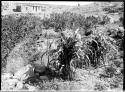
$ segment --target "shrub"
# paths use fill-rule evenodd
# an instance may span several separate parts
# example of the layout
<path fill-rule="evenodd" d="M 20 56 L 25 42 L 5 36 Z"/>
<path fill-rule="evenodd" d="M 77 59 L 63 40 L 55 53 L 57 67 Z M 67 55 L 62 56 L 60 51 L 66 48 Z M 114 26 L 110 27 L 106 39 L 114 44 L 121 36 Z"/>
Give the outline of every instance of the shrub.
<path fill-rule="evenodd" d="M 106 90 L 106 88 L 104 84 L 100 83 L 96 83 L 94 90 L 103 91 L 101 90 Z"/>
<path fill-rule="evenodd" d="M 39 26 L 41 25 L 40 20 L 40 19 L 32 15 L 22 15 L 18 17 L 15 17 L 15 15 L 7 15 L 7 16 L 2 18 L 2 30 L 1 34 L 2 32 L 1 39 L 2 37 L 1 43 L 1 47 L 2 51 L 1 49 L 2 57 L 2 67 L 5 67 L 6 63 L 6 59 L 8 55 L 12 50 L 15 46 L 16 44 L 22 41 L 26 38 L 28 38 L 28 36 L 32 34 L 32 35 L 37 32 L 40 32 L 41 30 Z"/>
<path fill-rule="evenodd" d="M 102 19 L 99 24 L 104 25 L 109 23 L 110 22 L 110 18 L 106 15 L 105 15 L 101 17 L 103 18 Z"/>
<path fill-rule="evenodd" d="M 62 48 L 61 51 L 57 52 L 59 53 L 58 59 L 61 65 L 60 66 L 61 69 L 62 65 L 64 65 L 64 67 L 62 71 L 62 74 L 64 75 L 62 75 L 64 79 L 67 79 L 69 77 L 70 80 L 72 78 L 71 74 L 70 76 L 72 69 L 71 71 L 70 64 L 72 59 L 76 57 L 75 51 L 76 52 L 75 44 L 76 44 L 75 40 L 69 37 L 70 38 L 66 38 L 63 34 L 62 36 L 65 38 L 63 38 L 63 42 L 61 43 L 60 48 Z"/>
<path fill-rule="evenodd" d="M 44 26 L 48 27 L 47 28 L 51 27 L 55 29 L 56 32 L 61 31 L 65 31 L 63 30 L 69 29 L 76 30 L 78 28 L 84 28 L 85 30 L 89 29 L 98 23 L 98 19 L 96 17 L 92 16 L 90 16 L 86 18 L 85 17 L 84 15 L 73 13 L 68 12 L 64 12 L 62 13 L 53 13 L 51 14 L 49 20 L 48 18 L 44 19 L 43 18 L 44 24 Z"/>

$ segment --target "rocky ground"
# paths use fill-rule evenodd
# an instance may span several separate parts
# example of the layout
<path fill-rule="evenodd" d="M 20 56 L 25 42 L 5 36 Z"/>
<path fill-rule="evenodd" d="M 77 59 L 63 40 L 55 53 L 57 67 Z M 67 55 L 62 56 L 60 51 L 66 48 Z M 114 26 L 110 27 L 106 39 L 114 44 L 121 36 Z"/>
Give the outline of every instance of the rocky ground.
<path fill-rule="evenodd" d="M 99 68 L 94 70 L 93 69 L 89 70 L 79 69 L 76 70 L 75 76 L 73 81 L 66 81 L 59 79 L 55 78 L 51 80 L 46 76 L 41 76 L 39 82 L 37 81 L 34 82 L 36 83 L 30 83 L 26 82 L 27 79 L 32 77 L 33 78 L 32 81 L 37 79 L 34 74 L 33 69 L 34 68 L 30 65 L 28 65 L 22 68 L 13 75 L 9 73 L 4 73 L 2 74 L 2 78 L 1 87 L 3 91 L 12 90 L 16 90 L 14 91 L 21 90 L 27 90 L 31 91 L 44 90 L 83 90 L 81 91 L 90 90 L 88 91 L 95 90 L 101 90 L 99 91 L 106 90 L 112 91 L 115 90 L 122 91 L 122 84 L 123 86 L 122 78 L 117 78 L 117 80 L 116 81 L 116 76 L 111 77 L 113 78 L 104 77 L 100 77 L 101 74 L 104 74 L 104 70 L 103 68 Z M 120 74 L 119 76 L 121 76 Z"/>

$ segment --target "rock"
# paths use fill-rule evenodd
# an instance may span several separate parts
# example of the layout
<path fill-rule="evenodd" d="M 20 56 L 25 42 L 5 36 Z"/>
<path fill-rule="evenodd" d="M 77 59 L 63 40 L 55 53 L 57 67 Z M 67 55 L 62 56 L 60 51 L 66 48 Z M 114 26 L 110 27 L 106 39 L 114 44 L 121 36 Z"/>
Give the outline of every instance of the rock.
<path fill-rule="evenodd" d="M 43 80 L 48 80 L 50 79 L 46 76 L 40 76 L 40 79 Z"/>
<path fill-rule="evenodd" d="M 16 50 L 12 51 L 9 55 L 7 59 L 7 63 L 6 68 L 7 72 L 14 74 L 16 72 L 21 68 L 24 67 L 24 63 L 25 64 L 29 61 L 23 60 L 25 59 L 21 57 L 19 53 L 16 53 L 19 51 L 14 51 Z"/>
<path fill-rule="evenodd" d="M 123 63 L 121 63 L 120 66 L 120 68 L 123 68 Z"/>
<path fill-rule="evenodd" d="M 22 83 L 24 82 L 17 80 L 19 79 L 7 79 L 9 80 L 5 80 L 5 81 L 1 83 L 3 85 L 1 87 L 2 91 L 8 91 L 6 90 L 10 91 L 14 91 L 12 90 L 16 91 L 20 90 L 22 91 L 23 89 L 24 91 L 29 89 L 27 88 L 26 88 L 25 84 Z"/>
<path fill-rule="evenodd" d="M 76 46 L 82 46 L 83 42 L 82 41 L 78 41 L 75 45 Z"/>
<path fill-rule="evenodd" d="M 1 83 L 3 85 L 1 87 L 2 91 L 10 90 L 14 90 L 15 89 L 17 84 L 19 81 L 16 79 L 10 79 L 6 80 Z"/>
<path fill-rule="evenodd" d="M 29 91 L 38 91 L 39 89 L 37 87 L 29 85 L 30 84 L 26 84 L 26 88 L 27 87 Z"/>
<path fill-rule="evenodd" d="M 16 88 L 16 90 L 23 90 L 24 86 L 23 82 L 19 81 L 16 85 L 17 85 Z"/>
<path fill-rule="evenodd" d="M 120 69 L 116 69 L 115 74 L 120 74 L 121 72 L 121 70 Z"/>
<path fill-rule="evenodd" d="M 5 73 L 3 74 L 2 75 L 2 80 L 12 79 L 13 77 L 14 76 L 10 73 Z"/>
<path fill-rule="evenodd" d="M 13 78 L 19 79 L 19 80 L 23 81 L 29 78 L 30 77 L 34 76 L 34 70 L 33 65 L 32 67 L 29 63 L 28 65 L 22 68 L 18 71 L 15 73 Z"/>
<path fill-rule="evenodd" d="M 23 82 L 22 82 L 17 79 L 13 79 L 13 75 L 9 73 L 6 73 L 2 75 L 2 84 L 1 82 L 2 86 L 2 90 L 22 90 L 23 88 Z"/>
<path fill-rule="evenodd" d="M 34 64 L 34 71 L 40 73 L 42 73 L 46 71 L 46 66 L 37 64 Z"/>
<path fill-rule="evenodd" d="M 114 23 L 115 22 L 114 18 L 110 18 L 110 23 Z"/>
<path fill-rule="evenodd" d="M 73 37 L 73 35 L 74 35 L 72 30 L 66 30 L 62 32 L 65 36 L 69 38 L 69 37 Z"/>
<path fill-rule="evenodd" d="M 124 32 L 124 28 L 123 27 L 120 27 L 117 29 L 121 31 Z"/>

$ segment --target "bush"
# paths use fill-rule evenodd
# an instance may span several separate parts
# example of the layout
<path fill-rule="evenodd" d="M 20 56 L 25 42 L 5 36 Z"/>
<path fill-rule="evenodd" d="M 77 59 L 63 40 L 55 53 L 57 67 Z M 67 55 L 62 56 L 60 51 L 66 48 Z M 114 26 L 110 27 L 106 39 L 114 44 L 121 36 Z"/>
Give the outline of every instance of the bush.
<path fill-rule="evenodd" d="M 46 18 L 42 20 L 44 21 L 43 24 L 46 28 L 54 28 L 56 32 L 61 31 L 65 31 L 63 30 L 69 29 L 76 30 L 78 28 L 84 28 L 86 30 L 91 28 L 95 25 L 98 24 L 98 19 L 96 17 L 92 16 L 90 16 L 86 18 L 85 17 L 84 15 L 73 13 L 68 12 L 65 12 L 61 13 L 52 13 L 50 16 L 50 18 Z"/>
<path fill-rule="evenodd" d="M 106 90 L 106 88 L 104 84 L 100 83 L 96 83 L 94 90 L 103 91 L 101 90 Z"/>
<path fill-rule="evenodd" d="M 75 46 L 76 42 L 73 38 L 69 37 L 70 38 L 66 37 L 63 33 L 62 36 L 62 40 L 61 38 L 62 42 L 61 40 L 60 43 L 58 45 L 58 49 L 56 53 L 58 53 L 57 61 L 58 60 L 60 64 L 59 67 L 59 71 L 63 74 L 61 75 L 63 79 L 67 79 L 71 80 L 72 78 L 71 74 L 72 72 L 71 68 L 70 67 L 71 65 L 70 64 L 72 59 L 76 57 L 75 53 L 76 51 L 76 50 Z"/>
<path fill-rule="evenodd" d="M 2 57 L 2 67 L 5 67 L 6 58 L 11 51 L 15 46 L 18 43 L 24 40 L 24 38 L 28 37 L 30 35 L 35 33 L 36 32 L 41 31 L 38 27 L 38 30 L 36 27 L 41 25 L 40 22 L 39 18 L 29 15 L 30 16 L 21 16 L 17 18 L 16 17 L 12 15 L 8 15 L 8 16 L 2 18 L 2 30 L 1 34 L 2 32 L 1 39 L 2 37 L 1 43 L 1 47 L 2 51 L 1 49 Z"/>

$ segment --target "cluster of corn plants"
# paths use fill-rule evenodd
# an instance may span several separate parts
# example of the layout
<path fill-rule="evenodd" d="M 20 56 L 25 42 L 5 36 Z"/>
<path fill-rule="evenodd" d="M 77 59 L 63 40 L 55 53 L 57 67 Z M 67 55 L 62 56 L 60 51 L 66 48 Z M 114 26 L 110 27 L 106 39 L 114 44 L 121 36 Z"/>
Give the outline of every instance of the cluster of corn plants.
<path fill-rule="evenodd" d="M 97 31 L 98 32 L 94 32 L 97 34 L 94 34 L 94 33 L 87 37 L 83 37 L 83 47 L 85 48 L 81 49 L 84 53 L 85 51 L 85 56 L 88 58 L 84 60 L 87 60 L 87 63 L 85 63 L 89 66 L 97 67 L 101 65 L 99 64 L 104 65 L 107 63 L 108 63 L 109 58 L 107 58 L 107 55 L 113 55 L 110 57 L 114 58 L 112 57 L 116 58 L 114 57 L 118 54 L 118 50 L 116 44 L 115 46 L 116 41 L 112 38 L 108 36 L 106 36 L 106 35 L 102 33 Z"/>
<path fill-rule="evenodd" d="M 72 79 L 72 70 L 70 66 L 71 64 L 71 60 L 76 57 L 77 48 L 75 47 L 76 41 L 75 39 L 70 37 L 66 37 L 62 32 L 61 35 L 61 39 L 59 39 L 59 41 L 57 42 L 59 42 L 57 50 L 56 49 L 54 53 L 53 51 L 53 55 L 55 55 L 56 54 L 57 56 L 56 60 L 54 58 L 54 62 L 57 61 L 58 64 L 59 62 L 58 67 L 55 65 L 56 70 L 58 70 L 59 76 L 60 76 L 64 79 Z M 52 61 L 49 62 L 52 63 Z"/>
<path fill-rule="evenodd" d="M 94 33 L 88 36 L 83 36 L 82 39 L 81 38 L 79 42 L 77 38 L 74 34 L 74 37 L 66 37 L 64 33 L 63 35 L 61 32 L 61 38 L 59 42 L 58 47 L 53 54 L 54 56 L 56 52 L 56 60 L 54 59 L 56 61 L 60 64 L 54 66 L 56 67 L 58 66 L 58 70 L 57 68 L 55 69 L 59 71 L 58 73 L 61 73 L 62 78 L 65 79 L 72 79 L 73 77 L 73 72 L 72 67 L 77 68 L 84 68 L 84 65 L 87 69 L 88 68 L 92 67 L 97 68 L 101 66 L 103 66 L 105 67 L 107 63 L 110 64 L 110 62 L 108 62 L 110 58 L 108 57 L 110 54 L 111 58 L 115 58 L 115 57 L 118 53 L 117 46 L 115 45 L 116 41 L 112 38 L 98 31 L 96 32 L 92 32 Z M 78 41 L 79 43 L 81 40 L 82 44 L 78 44 L 77 46 Z"/>

